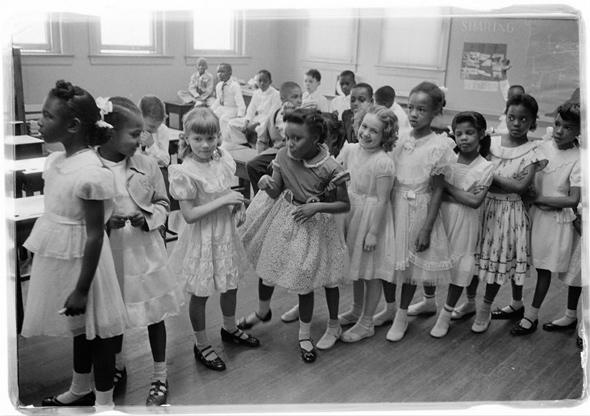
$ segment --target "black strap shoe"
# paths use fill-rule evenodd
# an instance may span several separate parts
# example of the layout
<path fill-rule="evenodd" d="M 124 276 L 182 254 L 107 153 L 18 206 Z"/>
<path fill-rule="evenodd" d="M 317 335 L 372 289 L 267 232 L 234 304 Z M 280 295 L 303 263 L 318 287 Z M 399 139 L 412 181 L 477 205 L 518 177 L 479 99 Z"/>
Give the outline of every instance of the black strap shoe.
<path fill-rule="evenodd" d="M 221 337 L 224 342 L 232 343 L 249 347 L 259 347 L 260 343 L 258 339 L 238 329 L 231 333 L 224 328 L 221 328 Z"/>
<path fill-rule="evenodd" d="M 212 360 L 206 358 L 215 352 L 211 345 L 207 346 L 200 350 L 194 345 L 193 349 L 196 360 L 208 368 L 215 371 L 224 371 L 226 368 L 226 366 L 222 359 L 218 356 Z"/>
<path fill-rule="evenodd" d="M 42 400 L 41 406 L 46 407 L 75 407 L 90 406 L 94 406 L 95 402 L 95 394 L 93 390 L 87 394 L 76 400 L 70 403 L 64 403 L 58 400 L 56 396 L 49 397 Z"/>
<path fill-rule="evenodd" d="M 491 315 L 491 319 L 502 320 L 513 319 L 511 320 L 522 319 L 524 316 L 524 306 L 516 310 L 510 305 L 507 306 L 512 310 L 508 312 L 498 309 L 492 311 Z"/>

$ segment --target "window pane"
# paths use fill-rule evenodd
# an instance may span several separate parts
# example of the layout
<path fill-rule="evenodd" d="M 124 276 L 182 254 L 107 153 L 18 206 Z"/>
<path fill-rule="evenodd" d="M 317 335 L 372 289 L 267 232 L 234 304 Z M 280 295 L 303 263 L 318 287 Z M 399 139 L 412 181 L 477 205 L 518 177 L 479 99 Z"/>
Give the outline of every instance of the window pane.
<path fill-rule="evenodd" d="M 204 9 L 193 11 L 193 48 L 196 50 L 233 50 L 233 40 L 234 14 L 233 10 L 219 10 Z"/>
<path fill-rule="evenodd" d="M 123 14 L 119 15 L 110 14 L 101 17 L 101 21 L 100 25 L 101 31 L 101 45 L 114 45 L 144 47 L 151 47 L 153 42 L 152 29 L 152 14 L 148 11 L 141 11 L 135 10 L 132 15 Z"/>
<path fill-rule="evenodd" d="M 48 33 L 48 26 L 49 18 L 47 14 L 43 13 L 39 13 L 35 14 L 29 14 L 13 21 L 14 28 L 13 35 L 13 42 L 18 45 L 31 44 L 41 45 L 42 44 L 49 44 Z"/>

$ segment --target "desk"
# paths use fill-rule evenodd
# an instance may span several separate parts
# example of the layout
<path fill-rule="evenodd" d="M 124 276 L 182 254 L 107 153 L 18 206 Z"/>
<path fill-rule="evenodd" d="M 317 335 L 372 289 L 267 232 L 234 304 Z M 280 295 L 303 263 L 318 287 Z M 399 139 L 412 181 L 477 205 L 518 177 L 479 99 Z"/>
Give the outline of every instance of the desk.
<path fill-rule="evenodd" d="M 182 119 L 184 115 L 194 107 L 194 104 L 192 103 L 187 104 L 182 102 L 176 101 L 165 101 L 164 104 L 166 113 L 168 116 L 166 120 L 166 125 L 175 129 L 182 129 Z"/>
<path fill-rule="evenodd" d="M 15 186 L 14 191 L 14 197 L 19 198 L 23 197 L 23 191 L 26 196 L 32 196 L 35 192 L 43 190 L 43 183 L 42 174 L 47 157 L 39 157 L 37 158 L 14 160 L 7 160 L 5 161 L 11 182 L 10 183 L 10 187 Z"/>
<path fill-rule="evenodd" d="M 246 168 L 246 163 L 257 156 L 257 151 L 251 148 L 239 145 L 228 145 L 226 149 L 230 154 L 236 163 L 236 171 L 235 175 L 239 178 L 239 185 L 245 197 L 250 199 L 250 182 Z"/>
<path fill-rule="evenodd" d="M 24 312 L 21 279 L 22 281 L 18 255 L 18 250 L 29 235 L 37 218 L 43 214 L 44 208 L 44 197 L 42 195 L 25 198 L 19 198 L 17 199 L 7 198 L 6 203 L 8 214 L 8 230 L 14 245 L 11 249 L 14 249 L 13 257 L 14 261 L 13 266 L 15 279 L 16 310 L 17 326 L 17 335 L 21 331 Z"/>
<path fill-rule="evenodd" d="M 43 149 L 44 141 L 34 137 L 26 135 L 19 136 L 5 136 L 5 153 L 9 159 L 19 160 L 40 157 L 44 155 Z"/>

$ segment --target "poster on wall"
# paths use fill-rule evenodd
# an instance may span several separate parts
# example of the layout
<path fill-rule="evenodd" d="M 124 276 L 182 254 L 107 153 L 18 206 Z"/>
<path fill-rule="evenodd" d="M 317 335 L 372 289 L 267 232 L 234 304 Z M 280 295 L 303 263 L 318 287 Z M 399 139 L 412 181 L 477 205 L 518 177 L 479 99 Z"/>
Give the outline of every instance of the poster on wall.
<path fill-rule="evenodd" d="M 499 81 L 506 79 L 506 73 L 501 70 L 507 62 L 506 54 L 507 50 L 507 44 L 473 43 L 465 42 L 463 50 L 460 76 L 464 84 L 464 88 L 469 90 L 490 91 L 490 92 L 497 91 L 499 87 Z"/>

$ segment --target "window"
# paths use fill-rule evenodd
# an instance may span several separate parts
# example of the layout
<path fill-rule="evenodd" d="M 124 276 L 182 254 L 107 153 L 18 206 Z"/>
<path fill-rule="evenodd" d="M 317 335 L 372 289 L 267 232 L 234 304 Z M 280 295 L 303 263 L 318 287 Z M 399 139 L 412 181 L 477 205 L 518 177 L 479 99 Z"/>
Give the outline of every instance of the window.
<path fill-rule="evenodd" d="M 164 56 L 165 49 L 164 40 L 164 22 L 163 13 L 139 10 L 134 10 L 133 13 L 120 13 L 116 14 L 112 12 L 106 13 L 90 20 L 90 26 L 91 62 L 97 64 L 131 64 L 138 61 L 157 64 L 162 63 L 168 63 L 173 57 Z"/>
<path fill-rule="evenodd" d="M 243 38 L 243 18 L 240 12 L 230 9 L 213 9 L 205 8 L 192 11 L 192 20 L 188 25 L 188 37 L 189 41 L 188 56 L 238 56 L 243 54 L 242 40 Z"/>
<path fill-rule="evenodd" d="M 33 14 L 28 14 L 18 19 L 13 22 L 12 41 L 14 46 L 22 48 L 23 55 L 59 54 L 62 52 L 61 29 L 57 16 L 46 13 L 35 13 Z"/>

